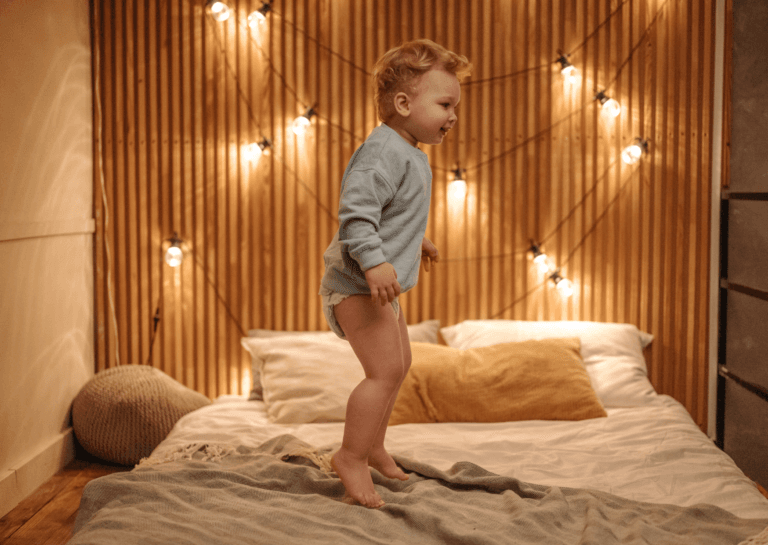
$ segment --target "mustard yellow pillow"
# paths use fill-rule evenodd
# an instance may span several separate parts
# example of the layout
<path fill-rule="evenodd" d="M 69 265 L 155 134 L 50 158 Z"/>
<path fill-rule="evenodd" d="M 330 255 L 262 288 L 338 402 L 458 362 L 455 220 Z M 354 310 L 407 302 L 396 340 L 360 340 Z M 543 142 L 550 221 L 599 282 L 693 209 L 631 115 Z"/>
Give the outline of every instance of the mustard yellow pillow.
<path fill-rule="evenodd" d="M 489 346 L 462 350 L 440 345 L 411 342 L 412 364 L 400 390 L 388 425 L 409 423 L 460 422 L 497 422 L 527 420 L 580 420 L 608 416 L 592 387 L 581 357 L 579 338 L 567 338 L 505 343 Z"/>

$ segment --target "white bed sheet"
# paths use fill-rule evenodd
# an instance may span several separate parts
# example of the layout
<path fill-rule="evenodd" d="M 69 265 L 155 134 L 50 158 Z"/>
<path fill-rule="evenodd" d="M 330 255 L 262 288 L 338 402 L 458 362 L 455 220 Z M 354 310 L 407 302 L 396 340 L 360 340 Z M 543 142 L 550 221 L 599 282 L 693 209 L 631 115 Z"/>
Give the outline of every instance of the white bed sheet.
<path fill-rule="evenodd" d="M 494 473 L 514 477 L 527 482 L 558 486 L 600 489 L 633 500 L 689 506 L 699 503 L 714 504 L 744 518 L 768 518 L 768 502 L 740 469 L 701 432 L 682 405 L 670 397 L 660 394 L 641 407 L 607 409 L 609 417 L 575 422 L 531 421 L 484 424 L 474 423 L 412 424 L 389 427 L 385 444 L 389 451 L 430 464 L 445 471 L 457 461 L 470 461 Z M 343 422 L 293 425 L 269 423 L 264 402 L 247 400 L 243 397 L 224 395 L 211 404 L 183 417 L 167 437 L 152 453 L 150 460 L 159 460 L 183 446 L 202 442 L 210 445 L 254 447 L 275 436 L 288 433 L 317 447 L 341 444 Z"/>

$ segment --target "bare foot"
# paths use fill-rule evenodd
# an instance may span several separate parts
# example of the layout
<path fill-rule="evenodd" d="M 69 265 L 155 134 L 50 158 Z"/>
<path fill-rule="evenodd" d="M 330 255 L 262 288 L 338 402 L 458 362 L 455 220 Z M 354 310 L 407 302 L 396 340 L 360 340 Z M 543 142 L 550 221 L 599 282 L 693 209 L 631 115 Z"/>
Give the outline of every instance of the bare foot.
<path fill-rule="evenodd" d="M 370 508 L 378 508 L 385 505 L 378 493 L 375 491 L 368 466 L 365 461 L 358 460 L 352 455 L 342 448 L 331 457 L 331 465 L 340 478 L 347 492 L 350 497 L 364 506 Z"/>
<path fill-rule="evenodd" d="M 391 479 L 408 480 L 409 476 L 402 471 L 397 465 L 389 453 L 382 447 L 379 449 L 373 449 L 369 452 L 368 465 L 379 471 L 383 475 Z"/>

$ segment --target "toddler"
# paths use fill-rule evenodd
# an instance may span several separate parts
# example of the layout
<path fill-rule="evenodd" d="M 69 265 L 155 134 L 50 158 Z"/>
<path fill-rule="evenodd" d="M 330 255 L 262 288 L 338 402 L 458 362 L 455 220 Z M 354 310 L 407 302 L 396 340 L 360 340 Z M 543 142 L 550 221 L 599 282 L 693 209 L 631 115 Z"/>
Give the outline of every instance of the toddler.
<path fill-rule="evenodd" d="M 418 148 L 418 143 L 438 145 L 457 121 L 456 108 L 460 98 L 460 79 L 469 73 L 471 66 L 465 57 L 456 54 L 429 40 L 423 39 L 409 42 L 388 51 L 374 66 L 373 76 L 378 117 L 384 122 L 375 128 L 350 159 L 342 180 L 339 208 L 339 228 L 324 255 L 325 270 L 320 289 L 325 317 L 330 327 L 339 337 L 348 341 L 364 369 L 365 378 L 349 396 L 342 446 L 332 457 L 331 464 L 351 498 L 369 508 L 381 507 L 384 503 L 374 488 L 369 466 L 390 478 L 409 479 L 383 447 L 386 429 L 398 391 L 411 363 L 410 345 L 405 319 L 397 297 L 416 286 L 421 259 L 427 272 L 439 259 L 439 252 L 425 236 L 431 193 L 431 171 L 426 154 Z"/>

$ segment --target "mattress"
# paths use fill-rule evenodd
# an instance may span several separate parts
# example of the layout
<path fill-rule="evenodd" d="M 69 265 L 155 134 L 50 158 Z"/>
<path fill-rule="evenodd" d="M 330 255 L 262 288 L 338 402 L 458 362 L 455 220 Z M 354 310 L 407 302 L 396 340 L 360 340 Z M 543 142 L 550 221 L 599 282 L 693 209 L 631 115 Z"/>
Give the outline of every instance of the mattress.
<path fill-rule="evenodd" d="M 594 489 L 637 501 L 669 504 L 686 507 L 702 503 L 718 506 L 742 518 L 768 518 L 768 501 L 727 455 L 720 450 L 698 427 L 680 403 L 667 395 L 653 395 L 641 406 L 607 409 L 608 417 L 579 421 L 526 421 L 495 423 L 440 423 L 396 425 L 388 429 L 385 446 L 391 452 L 446 470 L 459 461 L 472 462 L 493 473 L 543 485 Z M 239 446 L 256 447 L 277 436 L 289 434 L 318 448 L 340 445 L 344 423 L 279 424 L 270 422 L 265 403 L 225 394 L 209 405 L 184 416 L 143 465 L 154 464 L 175 458 L 203 444 L 225 451 Z"/>

